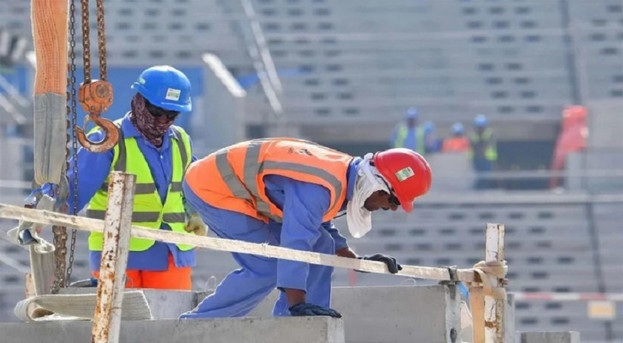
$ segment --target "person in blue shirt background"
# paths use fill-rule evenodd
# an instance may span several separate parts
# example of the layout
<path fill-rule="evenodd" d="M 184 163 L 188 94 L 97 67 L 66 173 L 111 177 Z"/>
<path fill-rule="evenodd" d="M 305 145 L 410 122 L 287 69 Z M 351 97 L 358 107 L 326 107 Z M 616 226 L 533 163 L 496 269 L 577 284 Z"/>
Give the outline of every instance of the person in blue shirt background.
<path fill-rule="evenodd" d="M 205 226 L 199 217 L 186 210 L 181 185 L 185 170 L 195 158 L 192 154 L 190 137 L 183 129 L 172 124 L 181 112 L 190 112 L 192 108 L 189 79 L 182 72 L 170 66 L 153 66 L 143 71 L 131 88 L 136 91 L 131 102 L 131 110 L 122 118 L 115 122 L 120 132 L 119 142 L 115 148 L 103 153 L 94 153 L 82 148 L 77 152 L 77 175 L 69 168 L 69 204 L 73 204 L 73 195 L 77 194 L 78 210 L 88 205 L 87 216 L 103 220 L 107 204 L 107 185 L 109 173 L 116 170 L 137 174 L 136 188 L 134 200 L 133 224 L 163 230 L 168 230 L 191 234 L 205 235 Z M 127 269 L 126 287 L 191 290 L 191 268 L 197 264 L 194 247 L 149 240 L 131 238 Z M 101 233 L 91 233 L 89 240 L 89 266 L 93 276 L 98 277 L 103 242 Z M 104 137 L 103 130 L 95 129 L 87 137 L 92 141 L 101 141 Z M 73 188 L 76 175 L 78 179 L 77 189 Z"/>
<path fill-rule="evenodd" d="M 393 130 L 390 137 L 389 143 L 392 148 L 406 148 L 417 152 L 422 155 L 439 151 L 440 145 L 434 133 L 434 125 L 431 121 L 427 122 L 423 125 L 419 124 L 420 114 L 418 110 L 414 108 L 408 108 L 405 114 L 404 122 L 399 123 Z"/>

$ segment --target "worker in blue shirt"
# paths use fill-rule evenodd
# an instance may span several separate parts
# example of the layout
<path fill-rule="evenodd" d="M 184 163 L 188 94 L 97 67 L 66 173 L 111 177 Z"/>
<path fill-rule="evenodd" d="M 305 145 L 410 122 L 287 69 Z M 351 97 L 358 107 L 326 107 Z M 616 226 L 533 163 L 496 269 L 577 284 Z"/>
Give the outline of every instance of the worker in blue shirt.
<path fill-rule="evenodd" d="M 394 257 L 381 254 L 358 257 L 331 221 L 341 212 L 345 214 L 349 232 L 357 239 L 371 230 L 371 213 L 380 209 L 395 211 L 400 207 L 409 213 L 413 208 L 413 200 L 429 191 L 431 180 L 430 167 L 422 156 L 408 149 L 391 149 L 358 158 L 313 143 L 289 138 L 268 138 L 240 143 L 220 150 L 192 164 L 185 175 L 184 190 L 187 201 L 201 216 L 210 229 L 219 237 L 255 243 L 262 243 L 293 249 L 384 262 L 391 273 L 397 273 L 401 267 Z M 330 306 L 332 267 L 247 254 L 231 253 L 240 268 L 233 271 L 219 284 L 214 293 L 204 299 L 195 309 L 180 316 L 184 319 L 245 316 L 266 297 L 275 287 L 282 292 L 272 311 L 275 316 L 342 316 Z"/>
<path fill-rule="evenodd" d="M 109 174 L 116 170 L 137 175 L 132 224 L 151 228 L 193 234 L 205 235 L 205 227 L 199 216 L 187 214 L 185 209 L 181 184 L 184 172 L 193 159 L 190 136 L 181 128 L 172 124 L 181 112 L 191 111 L 190 82 L 182 72 L 170 66 L 154 66 L 143 71 L 132 87 L 136 92 L 131 103 L 131 110 L 122 118 L 115 122 L 119 128 L 120 138 L 115 148 L 102 153 L 95 153 L 81 147 L 77 154 L 78 189 L 74 189 L 74 168 L 69 168 L 69 204 L 73 204 L 73 195 L 77 194 L 78 210 L 88 205 L 87 216 L 103 220 L 107 204 L 107 186 Z M 191 268 L 196 265 L 196 256 L 193 247 L 143 239 L 131 238 L 127 269 L 127 287 L 191 290 Z M 93 276 L 98 278 L 103 240 L 102 233 L 91 233 L 89 240 L 89 266 Z M 95 130 L 88 135 L 90 141 L 101 141 L 104 137 L 103 130 Z"/>
<path fill-rule="evenodd" d="M 436 138 L 434 135 L 434 126 L 432 122 L 428 122 L 423 125 L 419 124 L 420 115 L 418 110 L 414 108 L 409 108 L 405 114 L 404 121 L 395 126 L 391 134 L 389 142 L 391 147 L 396 148 L 406 148 L 417 152 L 422 155 L 438 151 L 438 143 Z"/>

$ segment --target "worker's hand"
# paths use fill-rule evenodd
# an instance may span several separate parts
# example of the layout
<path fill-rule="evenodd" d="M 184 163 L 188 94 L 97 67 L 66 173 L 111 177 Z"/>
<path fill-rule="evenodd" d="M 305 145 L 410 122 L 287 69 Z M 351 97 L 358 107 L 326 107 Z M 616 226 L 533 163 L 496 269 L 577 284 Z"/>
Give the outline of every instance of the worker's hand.
<path fill-rule="evenodd" d="M 378 254 L 374 254 L 374 255 L 359 257 L 360 259 L 374 261 L 382 262 L 386 264 L 390 273 L 394 274 L 403 269 L 402 268 L 401 266 L 394 257 L 388 255 Z"/>
<path fill-rule="evenodd" d="M 194 213 L 188 220 L 184 230 L 190 233 L 195 233 L 195 235 L 201 236 L 205 236 L 207 232 L 206 226 L 200 216 L 196 213 Z"/>
<path fill-rule="evenodd" d="M 320 306 L 314 304 L 308 303 L 298 303 L 298 304 L 291 306 L 289 310 L 292 316 L 329 316 L 335 318 L 342 318 L 341 314 L 334 310 L 330 308 L 324 308 Z"/>

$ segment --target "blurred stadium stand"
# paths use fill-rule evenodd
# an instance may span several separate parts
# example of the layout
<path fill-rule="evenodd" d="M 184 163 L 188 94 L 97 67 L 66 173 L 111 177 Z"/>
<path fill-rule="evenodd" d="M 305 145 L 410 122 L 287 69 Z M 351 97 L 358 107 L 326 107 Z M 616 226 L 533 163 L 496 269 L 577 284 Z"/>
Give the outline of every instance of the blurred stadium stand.
<path fill-rule="evenodd" d="M 222 99 L 226 91 L 214 85 L 203 58 L 207 52 L 216 55 L 246 92 L 243 116 L 237 118 L 247 138 L 286 133 L 321 142 L 357 155 L 386 147 L 391 128 L 402 119 L 405 108 L 416 105 L 425 119 L 434 121 L 443 137 L 455 120 L 469 123 L 476 113 L 487 113 L 499 139 L 500 163 L 503 170 L 548 169 L 564 106 L 581 103 L 589 108 L 589 149 L 569 156 L 567 188 L 569 193 L 532 192 L 509 195 L 495 191 L 486 196 L 471 194 L 469 163 L 430 157 L 439 178 L 429 199 L 423 199 L 413 215 L 375 215 L 375 229 L 363 239 L 351 241 L 359 253 L 390 252 L 408 264 L 470 266 L 482 258 L 482 238 L 486 221 L 506 224 L 507 256 L 511 267 L 510 291 L 601 292 L 623 292 L 621 239 L 622 202 L 596 202 L 593 193 L 620 192 L 623 186 L 619 178 L 585 178 L 587 170 L 623 170 L 623 122 L 620 114 L 623 103 L 623 4 L 620 0 L 382 0 L 250 0 L 284 91 L 278 96 L 285 109 L 285 131 L 272 113 L 258 77 L 257 60 L 249 55 L 257 43 L 252 39 L 249 17 L 238 0 L 105 0 L 109 79 L 115 88 L 115 103 L 105 116 L 114 119 L 126 113 L 131 96 L 129 85 L 144 67 L 154 64 L 172 64 L 186 72 L 192 81 L 195 109 L 190 117 L 180 117 L 179 124 L 190 130 L 199 156 L 226 143 L 228 136 L 210 142 L 206 136 L 235 135 L 222 115 L 241 103 Z M 616 320 L 588 319 L 585 302 L 519 302 L 517 306 L 517 329 L 524 331 L 553 330 L 579 330 L 584 342 L 623 341 L 623 305 L 619 304 Z M 32 181 L 32 153 L 28 145 L 29 126 L 19 123 L 5 102 L 0 102 L 0 144 L 3 162 L 0 168 L 0 179 Z M 12 321 L 14 303 L 23 297 L 23 275 L 19 268 L 0 266 L 0 321 Z M 0 6 L 0 28 L 30 38 L 30 0 L 3 0 Z M 212 286 L 211 275 L 218 280 L 235 264 L 227 254 L 201 251 L 193 283 L 197 290 Z M 1 70 L 0 76 L 24 97 L 30 98 L 33 69 L 25 60 L 11 68 Z M 73 279 L 88 277 L 85 236 L 80 234 Z M 0 238 L 0 252 L 27 268 L 28 253 Z M 388 284 L 411 281 L 357 273 L 357 284 Z M 24 194 L 1 190 L 0 201 L 20 205 Z M 336 271 L 335 285 L 348 285 L 352 280 L 346 271 Z M 29 106 L 11 102 L 29 119 Z M 0 95 L 14 102 L 7 89 L 0 81 Z M 522 188 L 521 182 L 508 183 L 509 189 Z M 441 193 L 462 191 L 448 199 Z M 2 220 L 3 230 L 16 223 Z M 80 67 L 82 54 L 78 48 L 77 62 Z M 582 273 L 583 277 L 572 277 L 571 272 Z M 220 114 L 218 123 L 209 119 Z"/>

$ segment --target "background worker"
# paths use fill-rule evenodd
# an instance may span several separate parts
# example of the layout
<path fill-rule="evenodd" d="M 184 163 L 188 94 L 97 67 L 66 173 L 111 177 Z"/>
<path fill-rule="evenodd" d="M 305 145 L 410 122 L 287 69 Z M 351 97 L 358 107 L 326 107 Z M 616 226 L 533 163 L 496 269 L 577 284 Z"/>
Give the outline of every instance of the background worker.
<path fill-rule="evenodd" d="M 466 152 L 470 149 L 470 144 L 469 139 L 465 136 L 464 127 L 460 122 L 457 122 L 452 125 L 451 131 L 452 137 L 448 138 L 443 141 L 442 152 Z"/>
<path fill-rule="evenodd" d="M 170 66 L 153 66 L 143 71 L 131 87 L 136 92 L 130 104 L 131 110 L 121 119 L 116 121 L 120 131 L 119 142 L 114 148 L 103 153 L 94 153 L 84 149 L 79 150 L 77 156 L 78 183 L 77 188 L 78 206 L 79 210 L 88 204 L 87 217 L 103 219 L 107 205 L 107 188 L 109 173 L 113 171 L 123 171 L 137 175 L 132 221 L 133 225 L 177 232 L 205 235 L 205 226 L 198 216 L 190 216 L 187 224 L 182 189 L 182 181 L 185 170 L 193 160 L 190 137 L 182 128 L 172 125 L 180 112 L 190 112 L 192 108 L 189 79 L 182 72 Z M 191 246 L 171 244 L 147 239 L 130 238 L 126 287 L 191 290 L 191 269 L 196 263 L 195 251 Z M 93 277 L 98 278 L 103 240 L 102 233 L 92 232 L 89 237 L 89 264 Z M 104 138 L 102 130 L 95 130 L 88 135 L 91 141 L 98 141 Z M 70 194 L 74 194 L 73 171 L 70 167 L 69 174 Z M 70 196 L 69 205 L 74 200 Z"/>
<path fill-rule="evenodd" d="M 469 139 L 470 143 L 470 153 L 474 170 L 479 174 L 491 172 L 493 169 L 498 156 L 497 151 L 496 142 L 493 134 L 493 130 L 489 127 L 487 119 L 485 115 L 481 114 L 475 117 L 473 122 L 474 130 Z M 493 184 L 493 180 L 489 177 L 480 175 L 476 177 L 474 188 L 477 189 L 485 189 L 492 188 Z"/>
<path fill-rule="evenodd" d="M 425 138 L 424 128 L 419 123 L 419 112 L 414 108 L 408 108 L 405 114 L 404 122 L 399 123 L 393 130 L 390 139 L 390 146 L 394 148 L 406 148 L 417 152 L 423 156 L 425 153 Z"/>
<path fill-rule="evenodd" d="M 212 230 L 220 237 L 353 258 L 358 258 L 331 221 L 339 213 L 345 211 L 349 232 L 358 239 L 371 229 L 371 213 L 379 209 L 395 211 L 400 205 L 407 212 L 412 211 L 414 199 L 428 192 L 431 182 L 431 170 L 425 159 L 414 151 L 407 149 L 392 149 L 358 158 L 308 141 L 285 138 L 274 138 L 249 141 L 226 147 L 192 164 L 185 175 L 184 188 L 186 198 Z M 233 317 L 245 315 L 258 305 L 275 287 L 282 291 L 273 311 L 276 316 L 322 315 L 336 317 L 342 316 L 330 307 L 332 267 L 244 254 L 232 253 L 240 268 L 226 276 L 214 293 L 206 298 L 192 311 L 182 314 L 181 318 Z M 384 262 L 392 274 L 402 269 L 394 257 L 376 254 L 362 259 Z"/>

